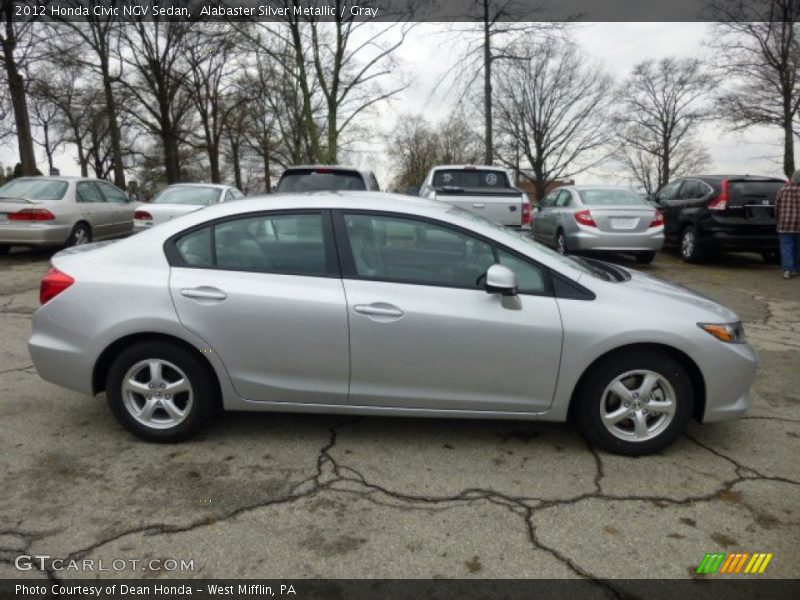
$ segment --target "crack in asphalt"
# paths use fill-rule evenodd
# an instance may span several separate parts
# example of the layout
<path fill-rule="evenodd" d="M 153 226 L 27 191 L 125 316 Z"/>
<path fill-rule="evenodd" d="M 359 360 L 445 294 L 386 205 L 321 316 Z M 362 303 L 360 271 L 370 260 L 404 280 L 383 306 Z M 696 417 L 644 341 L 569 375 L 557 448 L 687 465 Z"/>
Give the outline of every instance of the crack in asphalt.
<path fill-rule="evenodd" d="M 618 502 L 649 502 L 659 507 L 689 505 L 717 500 L 725 500 L 737 484 L 748 481 L 774 481 L 791 485 L 800 485 L 797 481 L 782 477 L 764 475 L 755 469 L 742 465 L 733 458 L 687 434 L 686 438 L 701 448 L 730 463 L 735 467 L 735 478 L 722 482 L 721 487 L 709 493 L 677 499 L 655 495 L 614 495 L 603 490 L 602 483 L 605 474 L 602 455 L 594 448 L 589 448 L 595 462 L 594 490 L 565 499 L 548 499 L 510 495 L 490 488 L 466 488 L 455 494 L 442 496 L 417 495 L 391 489 L 370 481 L 357 469 L 341 462 L 332 455 L 342 428 L 361 421 L 363 416 L 333 424 L 328 430 L 329 436 L 327 442 L 318 452 L 314 474 L 296 484 L 285 495 L 239 507 L 217 517 L 204 516 L 184 525 L 149 524 L 122 531 L 69 554 L 64 560 L 77 560 L 108 544 L 132 535 L 154 536 L 180 534 L 226 521 L 256 510 L 293 503 L 313 497 L 325 490 L 356 496 L 379 506 L 389 506 L 403 510 L 430 509 L 447 510 L 477 502 L 484 501 L 504 508 L 523 520 L 527 538 L 533 548 L 545 552 L 562 564 L 578 577 L 591 581 L 605 590 L 611 597 L 621 600 L 639 598 L 615 586 L 611 581 L 597 576 L 562 551 L 545 543 L 537 531 L 535 520 L 537 513 L 551 508 L 569 506 L 590 499 Z M 745 503 L 740 504 L 755 514 L 756 510 Z M 57 573 L 48 572 L 49 577 L 58 581 Z M 37 533 L 37 540 L 46 536 Z M 390 505 L 387 500 L 400 503 Z"/>

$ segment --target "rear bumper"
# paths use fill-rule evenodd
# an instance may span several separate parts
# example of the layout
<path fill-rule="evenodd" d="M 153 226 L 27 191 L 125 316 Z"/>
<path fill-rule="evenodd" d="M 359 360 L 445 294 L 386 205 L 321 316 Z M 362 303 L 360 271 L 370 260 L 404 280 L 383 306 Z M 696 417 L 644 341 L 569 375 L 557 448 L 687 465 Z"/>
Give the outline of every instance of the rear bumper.
<path fill-rule="evenodd" d="M 43 224 L 39 223 L 13 224 L 3 223 L 0 227 L 0 244 L 27 246 L 56 246 L 65 244 L 72 229 L 70 225 L 56 224 Z"/>
<path fill-rule="evenodd" d="M 586 227 L 581 227 L 579 231 L 567 233 L 567 246 L 568 250 L 617 251 L 629 252 L 634 251 L 659 251 L 663 246 L 664 240 L 663 228 L 656 228 L 652 231 L 632 233 L 609 232 L 593 231 Z"/>
<path fill-rule="evenodd" d="M 762 234 L 754 235 L 735 232 L 715 230 L 705 231 L 705 236 L 701 236 L 700 242 L 702 245 L 724 249 L 731 250 L 773 251 L 777 251 L 779 247 L 779 243 L 777 233 L 771 234 Z"/>

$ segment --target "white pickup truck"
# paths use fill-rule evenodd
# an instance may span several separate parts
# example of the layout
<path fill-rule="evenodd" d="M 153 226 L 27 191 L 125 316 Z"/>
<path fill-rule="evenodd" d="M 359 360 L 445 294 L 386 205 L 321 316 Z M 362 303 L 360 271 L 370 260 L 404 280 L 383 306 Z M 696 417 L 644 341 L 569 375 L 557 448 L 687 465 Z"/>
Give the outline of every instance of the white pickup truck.
<path fill-rule="evenodd" d="M 449 203 L 509 227 L 529 230 L 531 223 L 531 207 L 527 195 L 518 188 L 513 187 L 509 173 L 502 167 L 469 165 L 441 165 L 433 168 L 426 177 L 419 194 L 422 197 Z"/>

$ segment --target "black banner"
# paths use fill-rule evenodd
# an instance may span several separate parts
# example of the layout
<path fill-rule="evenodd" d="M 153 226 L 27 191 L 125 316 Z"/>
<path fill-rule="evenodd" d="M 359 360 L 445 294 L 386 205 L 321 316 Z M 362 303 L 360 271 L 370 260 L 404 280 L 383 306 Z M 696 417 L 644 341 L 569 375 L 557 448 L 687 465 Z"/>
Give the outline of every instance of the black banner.
<path fill-rule="evenodd" d="M 787 15 L 776 10 L 777 4 L 771 0 L 599 0 L 502 0 L 405 0 L 11 0 L 14 20 L 58 20 L 79 21 L 93 19 L 104 19 L 133 22 L 138 20 L 221 21 L 279 21 L 311 19 L 321 21 L 342 20 L 388 22 L 400 21 L 417 22 L 476 22 L 487 18 L 491 21 L 655 22 L 724 21 L 787 21 Z M 794 3 L 786 10 L 800 12 L 800 3 Z"/>
<path fill-rule="evenodd" d="M 247 600 L 287 599 L 294 600 L 399 600 L 403 599 L 436 600 L 605 600 L 609 599 L 688 600 L 767 600 L 796 599 L 800 597 L 800 580 L 771 580 L 750 575 L 727 578 L 706 578 L 695 580 L 373 580 L 366 579 L 328 580 L 179 580 L 158 579 L 37 581 L 33 580 L 0 580 L 0 597 L 4 600 L 76 600 L 80 599 L 111 600 L 180 600 L 195 598 L 206 600 L 228 598 Z"/>

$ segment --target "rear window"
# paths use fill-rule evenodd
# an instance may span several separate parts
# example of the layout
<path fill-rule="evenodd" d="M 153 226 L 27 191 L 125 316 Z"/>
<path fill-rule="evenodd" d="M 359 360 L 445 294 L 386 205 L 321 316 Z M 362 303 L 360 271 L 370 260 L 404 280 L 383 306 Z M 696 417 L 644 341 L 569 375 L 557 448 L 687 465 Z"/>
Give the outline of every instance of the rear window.
<path fill-rule="evenodd" d="M 354 171 L 298 169 L 285 172 L 279 181 L 276 191 L 280 193 L 292 192 L 297 193 L 324 191 L 366 191 L 366 186 L 360 173 Z"/>
<path fill-rule="evenodd" d="M 218 188 L 203 187 L 197 186 L 178 186 L 167 188 L 155 196 L 152 201 L 153 204 L 170 204 L 193 205 L 209 205 L 219 201 L 220 191 Z"/>
<path fill-rule="evenodd" d="M 628 190 L 610 189 L 584 189 L 578 190 L 583 204 L 590 206 L 637 206 L 646 205 L 646 202 L 637 193 Z"/>
<path fill-rule="evenodd" d="M 63 198 L 67 190 L 68 186 L 67 182 L 41 179 L 15 179 L 0 187 L 0 198 L 23 198 L 33 200 L 59 200 Z"/>
<path fill-rule="evenodd" d="M 494 170 L 473 169 L 473 170 L 444 169 L 438 170 L 434 173 L 432 185 L 436 187 L 483 188 L 506 188 L 510 187 L 507 175 L 504 171 Z"/>
<path fill-rule="evenodd" d="M 770 181 L 737 181 L 733 180 L 729 182 L 729 194 L 731 198 L 739 198 L 744 199 L 753 198 L 774 200 L 777 193 L 786 183 L 780 180 Z"/>

